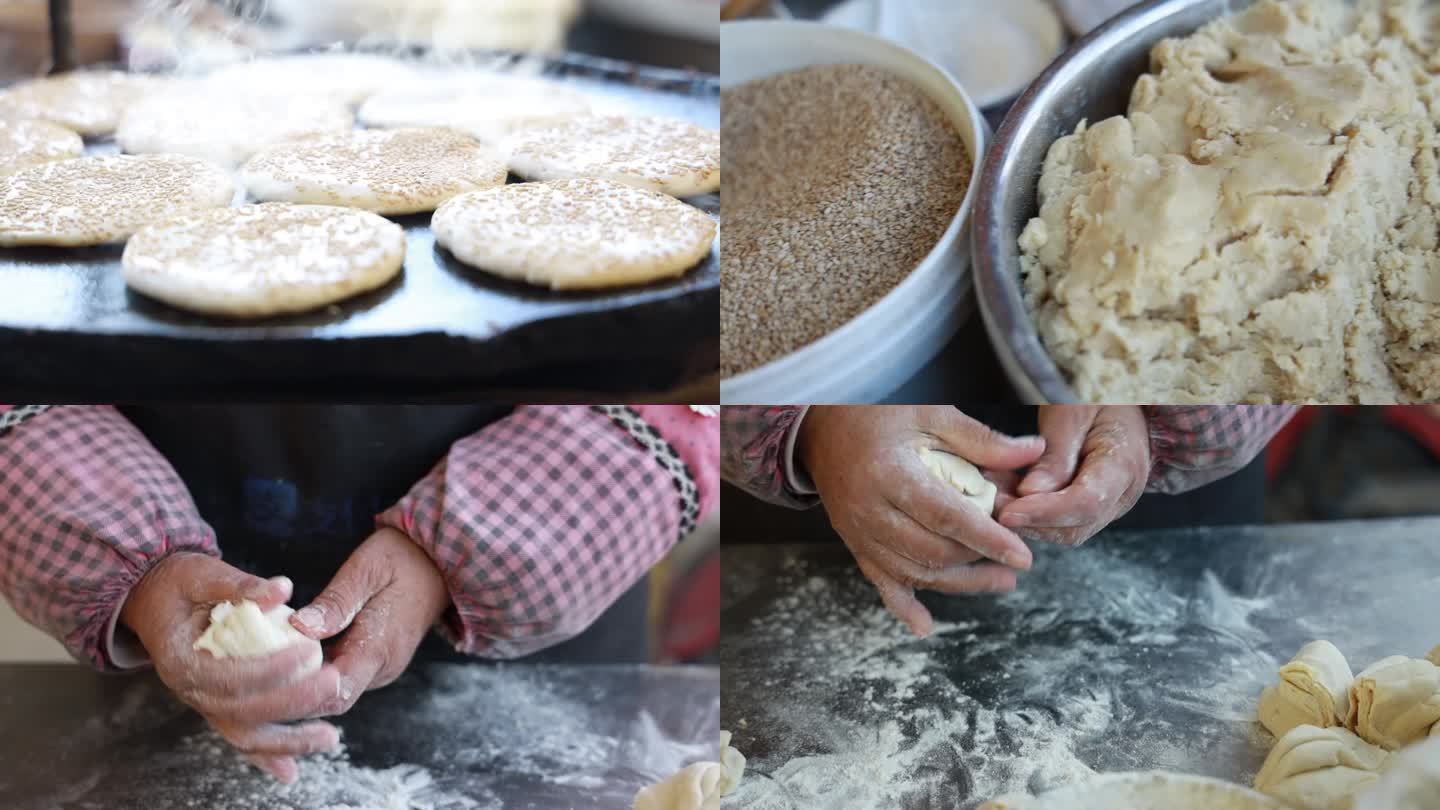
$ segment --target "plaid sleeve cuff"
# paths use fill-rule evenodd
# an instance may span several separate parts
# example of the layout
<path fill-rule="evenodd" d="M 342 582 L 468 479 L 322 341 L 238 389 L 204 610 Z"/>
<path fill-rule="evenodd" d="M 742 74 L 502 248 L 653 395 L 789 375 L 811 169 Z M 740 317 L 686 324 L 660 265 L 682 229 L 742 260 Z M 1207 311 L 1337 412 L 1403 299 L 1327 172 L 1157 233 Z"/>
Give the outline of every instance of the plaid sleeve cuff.
<path fill-rule="evenodd" d="M 219 555 L 212 531 L 201 519 L 187 489 L 166 460 L 113 408 L 102 406 L 66 406 L 47 409 L 13 407 L 0 414 L 0 588 L 20 616 L 62 642 L 74 657 L 99 669 L 112 670 L 134 663 L 134 656 L 112 657 L 110 648 L 117 612 L 131 589 L 158 560 L 181 550 Z"/>
<path fill-rule="evenodd" d="M 794 463 L 795 438 L 808 406 L 723 406 L 721 415 L 722 445 L 722 475 L 726 481 L 765 501 L 794 508 L 810 508 L 819 502 L 800 466 Z"/>
<path fill-rule="evenodd" d="M 1272 438 L 1298 412 L 1298 406 L 1144 406 L 1149 426 L 1152 462 L 1147 491 L 1172 494 L 1189 491 L 1239 471 L 1260 454 Z"/>
<path fill-rule="evenodd" d="M 662 461 L 649 443 L 642 442 L 603 411 L 584 406 L 529 406 L 453 445 L 446 457 L 399 502 L 378 517 L 378 522 L 406 533 L 431 556 L 447 581 L 454 608 L 442 629 L 460 651 L 495 658 L 517 658 L 578 635 L 656 563 L 679 538 L 688 503 L 673 460 Z M 693 483 L 694 515 L 699 515 L 702 484 Z"/>

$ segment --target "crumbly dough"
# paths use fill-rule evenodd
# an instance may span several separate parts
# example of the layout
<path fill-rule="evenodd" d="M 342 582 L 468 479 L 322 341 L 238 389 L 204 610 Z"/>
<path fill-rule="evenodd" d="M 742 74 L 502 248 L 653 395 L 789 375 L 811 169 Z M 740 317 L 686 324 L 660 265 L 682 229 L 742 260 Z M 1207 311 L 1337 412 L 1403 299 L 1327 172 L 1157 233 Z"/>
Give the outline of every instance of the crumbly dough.
<path fill-rule="evenodd" d="M 244 599 L 238 603 L 221 602 L 212 607 L 210 624 L 193 645 L 194 650 L 205 650 L 218 659 L 233 657 L 256 657 L 266 655 L 293 645 L 302 645 L 313 648 L 302 669 L 306 672 L 317 670 L 324 659 L 320 643 L 302 634 L 289 623 L 288 618 L 295 610 L 283 604 L 263 613 L 255 602 Z"/>
<path fill-rule="evenodd" d="M 635 797 L 634 810 L 718 810 L 724 767 L 718 762 L 700 762 L 688 766 L 664 781 L 642 789 Z"/>
<path fill-rule="evenodd" d="M 1440 400 L 1440 54 L 1433 49 L 1433 33 L 1440 25 L 1440 4 L 1373 0 L 1262 0 L 1245 13 L 1215 21 L 1188 38 L 1163 41 L 1152 50 L 1153 71 L 1134 86 L 1128 115 L 1080 127 L 1051 147 L 1039 186 L 1041 211 L 1020 237 L 1025 292 L 1043 340 L 1081 398 L 1098 401 L 1162 403 L 1265 402 L 1411 402 Z"/>
<path fill-rule="evenodd" d="M 1346 723 L 1349 707 L 1349 693 L 1354 679 L 1352 671 L 1341 652 L 1331 642 L 1320 640 L 1305 644 L 1292 660 L 1279 669 L 1280 682 L 1264 689 L 1259 702 L 1259 719 L 1276 738 L 1284 737 L 1294 727 L 1301 725 L 1321 727 L 1342 726 Z"/>
<path fill-rule="evenodd" d="M 1301 724 L 1287 733 L 1272 750 L 1255 779 L 1256 789 L 1304 810 L 1352 810 L 1355 794 L 1376 781 L 1389 756 L 1388 752 L 1363 740 L 1344 728 L 1321 728 Z"/>
<path fill-rule="evenodd" d="M 963 498 L 973 504 L 987 516 L 992 515 L 998 490 L 997 486 L 982 475 L 979 469 L 968 461 L 951 453 L 922 446 L 915 451 L 920 459 L 931 472 L 959 491 Z"/>
<path fill-rule="evenodd" d="M 1392 751 L 1425 738 L 1440 721 L 1440 667 L 1425 659 L 1413 659 L 1403 656 L 1393 656 L 1378 661 L 1357 675 L 1354 682 L 1347 724 L 1365 740 Z"/>

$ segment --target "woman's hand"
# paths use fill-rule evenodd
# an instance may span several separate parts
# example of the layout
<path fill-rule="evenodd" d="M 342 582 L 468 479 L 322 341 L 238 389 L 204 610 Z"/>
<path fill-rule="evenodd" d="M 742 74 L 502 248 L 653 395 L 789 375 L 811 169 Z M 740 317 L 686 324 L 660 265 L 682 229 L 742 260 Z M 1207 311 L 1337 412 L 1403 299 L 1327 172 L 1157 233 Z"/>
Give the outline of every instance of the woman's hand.
<path fill-rule="evenodd" d="M 1015 588 L 1014 569 L 1029 569 L 1032 554 L 1019 537 L 984 514 L 927 469 L 915 451 L 925 446 L 954 453 L 990 473 L 1027 467 L 1041 457 L 1045 442 L 1037 437 L 1014 438 L 999 434 L 948 406 L 814 406 L 807 412 L 797 438 L 797 456 L 813 480 L 835 528 L 856 558 L 863 573 L 875 584 L 887 608 L 919 635 L 927 635 L 934 624 L 930 613 L 913 595 L 916 588 L 952 593 L 1005 592 Z M 1006 485 L 997 504 L 1007 504 Z M 993 562 L 976 563 L 981 557 Z"/>
<path fill-rule="evenodd" d="M 288 601 L 292 583 L 282 577 L 264 581 L 208 555 L 184 552 L 171 555 L 154 566 L 131 591 L 121 611 L 121 622 L 136 635 L 153 661 L 159 678 L 183 701 L 202 715 L 217 732 L 258 766 L 289 784 L 299 775 L 293 756 L 329 750 L 339 744 L 339 730 L 323 721 L 280 726 L 278 720 L 295 718 L 268 708 L 277 693 L 294 690 L 299 683 L 316 689 L 315 676 L 300 676 L 310 651 L 297 645 L 264 657 L 218 659 L 192 647 L 209 623 L 209 610 L 218 602 L 251 599 L 264 611 Z"/>
<path fill-rule="evenodd" d="M 390 684 L 404 672 L 425 634 L 439 621 L 450 604 L 449 588 L 430 557 L 397 529 L 384 528 L 374 533 L 353 552 L 324 591 L 309 605 L 290 618 L 293 625 L 309 637 L 322 640 L 347 631 L 331 648 L 333 666 L 339 677 L 337 693 L 313 708 L 313 715 L 335 715 L 347 712 L 363 692 Z"/>
<path fill-rule="evenodd" d="M 1027 537 L 1068 546 L 1078 546 L 1135 506 L 1148 481 L 1151 461 L 1148 423 L 1139 406 L 1070 406 L 1042 406 L 1039 419 L 1040 431 L 1046 442 L 1046 451 L 1018 484 L 1018 497 L 999 510 L 998 521 Z"/>

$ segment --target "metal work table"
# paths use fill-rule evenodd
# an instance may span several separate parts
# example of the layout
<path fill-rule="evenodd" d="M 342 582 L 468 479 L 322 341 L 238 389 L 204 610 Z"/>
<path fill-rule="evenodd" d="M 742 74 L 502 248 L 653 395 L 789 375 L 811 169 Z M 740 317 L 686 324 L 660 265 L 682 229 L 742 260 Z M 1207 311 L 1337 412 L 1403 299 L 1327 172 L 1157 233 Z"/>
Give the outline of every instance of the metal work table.
<path fill-rule="evenodd" d="M 344 755 L 303 758 L 300 783 L 287 789 L 242 762 L 151 674 L 106 677 L 72 665 L 0 665 L 0 806 L 10 810 L 94 810 L 115 808 L 235 810 L 462 810 L 626 810 L 638 789 L 696 760 L 713 759 L 718 733 L 718 674 L 714 668 L 627 666 L 541 666 L 477 664 L 419 664 L 392 686 L 363 697 L 349 714 L 334 720 L 343 728 Z"/>
<path fill-rule="evenodd" d="M 938 621 L 931 639 L 915 639 L 885 612 L 842 544 L 726 546 L 722 605 L 722 725 L 749 760 L 744 786 L 727 800 L 727 808 L 821 810 L 832 808 L 971 808 L 993 795 L 1052 787 L 1099 772 L 1161 768 L 1249 782 L 1274 740 L 1254 720 L 1257 695 L 1301 644 L 1320 637 L 1334 641 L 1357 670 L 1388 654 L 1422 655 L 1440 641 L 1440 518 L 1102 534 L 1081 549 L 1037 548 L 1035 569 L 1021 576 L 1018 592 L 1002 597 L 921 596 Z"/>

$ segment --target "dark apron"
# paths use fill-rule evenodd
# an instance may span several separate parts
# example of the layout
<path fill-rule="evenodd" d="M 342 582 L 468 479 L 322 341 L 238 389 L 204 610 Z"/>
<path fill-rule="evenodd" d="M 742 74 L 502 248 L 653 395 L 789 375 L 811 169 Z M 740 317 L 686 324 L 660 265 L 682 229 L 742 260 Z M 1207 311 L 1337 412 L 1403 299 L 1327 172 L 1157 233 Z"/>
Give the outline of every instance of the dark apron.
<path fill-rule="evenodd" d="M 510 414 L 509 406 L 323 405 L 192 406 L 124 407 L 120 409 L 172 464 L 186 484 L 203 517 L 215 531 L 226 562 L 260 576 L 287 575 L 295 581 L 294 606 L 304 605 L 321 591 L 354 549 L 375 530 L 374 516 L 395 503 L 443 457 L 454 442 Z M 648 592 L 643 578 L 581 636 L 527 659 L 576 662 L 642 662 L 647 660 L 646 623 Z M 433 633 L 416 654 L 422 660 L 465 660 Z"/>

